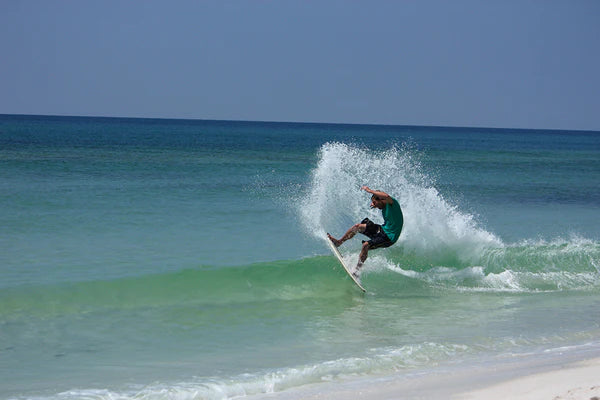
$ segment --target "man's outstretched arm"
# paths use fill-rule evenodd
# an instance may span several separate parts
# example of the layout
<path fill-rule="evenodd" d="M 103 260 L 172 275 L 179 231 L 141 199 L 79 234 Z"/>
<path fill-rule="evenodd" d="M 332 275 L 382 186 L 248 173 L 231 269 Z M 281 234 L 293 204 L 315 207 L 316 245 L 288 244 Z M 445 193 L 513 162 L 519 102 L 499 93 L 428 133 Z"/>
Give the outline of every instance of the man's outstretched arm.
<path fill-rule="evenodd" d="M 362 186 L 361 189 L 377 197 L 387 204 L 391 204 L 393 201 L 392 197 L 383 191 L 375 190 L 370 189 L 368 186 Z"/>

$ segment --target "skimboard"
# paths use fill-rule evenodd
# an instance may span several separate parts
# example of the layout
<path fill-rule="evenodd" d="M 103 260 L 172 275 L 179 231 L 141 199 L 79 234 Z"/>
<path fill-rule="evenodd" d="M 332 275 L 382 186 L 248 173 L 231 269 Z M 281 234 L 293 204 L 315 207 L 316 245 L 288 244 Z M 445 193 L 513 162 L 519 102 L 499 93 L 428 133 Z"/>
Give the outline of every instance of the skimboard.
<path fill-rule="evenodd" d="M 364 292 L 366 292 L 366 291 L 359 281 L 352 273 L 352 272 L 346 264 L 341 254 L 338 249 L 331 241 L 328 237 L 324 237 L 331 250 L 334 254 L 347 273 L 357 286 Z"/>

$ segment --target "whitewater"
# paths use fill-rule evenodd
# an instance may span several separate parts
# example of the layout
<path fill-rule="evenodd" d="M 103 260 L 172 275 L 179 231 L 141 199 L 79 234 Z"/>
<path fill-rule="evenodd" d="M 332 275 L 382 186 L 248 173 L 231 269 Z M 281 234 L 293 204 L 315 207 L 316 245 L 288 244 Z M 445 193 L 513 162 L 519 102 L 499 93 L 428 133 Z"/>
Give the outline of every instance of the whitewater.
<path fill-rule="evenodd" d="M 494 365 L 534 355 L 558 355 L 568 349 L 594 353 L 600 351 L 600 227 L 598 216 L 600 135 L 596 132 L 533 131 L 463 128 L 408 127 L 25 116 L 0 116 L 0 223 L 0 399 L 172 399 L 285 398 L 303 390 L 326 391 L 334 386 L 428 375 L 476 364 Z M 390 193 L 400 202 L 405 218 L 404 230 L 394 247 L 372 251 L 361 275 L 367 294 L 356 289 L 323 242 L 325 231 L 337 235 L 365 217 L 381 223 L 380 211 L 369 209 L 369 195 L 359 189 L 363 184 Z M 356 262 L 360 248 L 359 235 L 339 248 L 350 263 Z"/>

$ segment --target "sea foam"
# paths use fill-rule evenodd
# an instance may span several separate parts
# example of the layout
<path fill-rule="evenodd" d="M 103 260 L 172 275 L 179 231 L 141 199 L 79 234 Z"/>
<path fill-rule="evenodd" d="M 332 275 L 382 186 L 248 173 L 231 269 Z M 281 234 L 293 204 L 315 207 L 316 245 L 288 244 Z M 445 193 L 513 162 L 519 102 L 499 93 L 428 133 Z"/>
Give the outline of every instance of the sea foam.
<path fill-rule="evenodd" d="M 436 286 L 461 290 L 530 292 L 596 287 L 600 281 L 598 264 L 600 246 L 597 242 L 579 237 L 574 237 L 547 242 L 542 240 L 527 240 L 516 243 L 506 243 L 494 234 L 483 228 L 475 215 L 462 211 L 459 205 L 450 203 L 437 189 L 434 175 L 423 166 L 421 153 L 409 145 L 395 146 L 381 150 L 374 150 L 351 144 L 333 142 L 322 145 L 308 186 L 299 200 L 298 215 L 307 235 L 322 239 L 327 231 L 339 237 L 352 225 L 366 217 L 382 224 L 381 211 L 369 208 L 370 195 L 360 190 L 363 185 L 389 193 L 399 201 L 404 215 L 404 226 L 399 241 L 391 248 L 371 254 L 363 273 L 389 271 Z M 359 244 L 348 243 L 341 249 L 345 259 L 351 262 L 358 258 Z"/>

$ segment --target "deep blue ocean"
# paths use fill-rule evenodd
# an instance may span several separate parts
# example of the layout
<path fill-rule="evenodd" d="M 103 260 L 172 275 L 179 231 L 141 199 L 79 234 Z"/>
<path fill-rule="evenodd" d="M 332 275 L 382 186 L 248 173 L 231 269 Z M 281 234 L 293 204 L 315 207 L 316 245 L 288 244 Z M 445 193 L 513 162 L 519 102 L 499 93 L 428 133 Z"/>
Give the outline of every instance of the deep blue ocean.
<path fill-rule="evenodd" d="M 0 115 L 0 399 L 217 399 L 271 396 L 314 385 L 435 371 L 442 367 L 557 352 L 567 348 L 600 349 L 600 132 L 394 126 Z M 404 211 L 405 225 L 399 241 L 390 248 L 371 251 L 361 278 L 367 294 L 357 289 L 325 245 L 325 231 L 339 237 L 351 225 L 367 217 L 381 223 L 381 212 L 369 209 L 369 195 L 359 189 L 364 184 L 395 196 Z M 339 248 L 349 263 L 355 263 L 360 249 L 360 235 Z"/>

